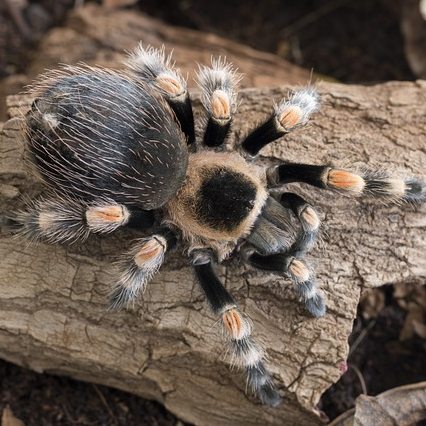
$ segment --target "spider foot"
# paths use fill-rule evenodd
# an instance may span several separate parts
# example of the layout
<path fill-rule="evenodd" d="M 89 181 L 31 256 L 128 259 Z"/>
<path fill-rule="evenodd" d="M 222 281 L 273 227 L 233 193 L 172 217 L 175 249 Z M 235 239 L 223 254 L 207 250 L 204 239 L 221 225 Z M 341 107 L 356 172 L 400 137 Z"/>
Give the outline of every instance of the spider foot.
<path fill-rule="evenodd" d="M 262 362 L 260 362 L 252 366 L 246 368 L 247 376 L 249 385 L 256 393 L 263 404 L 274 407 L 278 406 L 282 401 L 282 399 L 278 392 L 269 375 L 265 367 Z"/>

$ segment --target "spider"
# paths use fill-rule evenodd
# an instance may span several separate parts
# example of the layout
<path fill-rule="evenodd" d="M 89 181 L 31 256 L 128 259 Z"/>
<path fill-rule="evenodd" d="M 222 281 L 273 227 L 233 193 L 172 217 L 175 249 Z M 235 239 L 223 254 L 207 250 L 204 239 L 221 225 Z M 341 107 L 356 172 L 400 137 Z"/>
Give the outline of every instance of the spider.
<path fill-rule="evenodd" d="M 296 91 L 288 98 L 276 104 L 270 116 L 239 143 L 235 151 L 226 150 L 225 142 L 237 108 L 237 88 L 241 77 L 233 66 L 222 59 L 213 59 L 210 67 L 200 66 L 197 77 L 206 114 L 203 141 L 196 141 L 192 108 L 186 82 L 164 49 L 139 46 L 127 57 L 127 70 L 119 71 L 83 65 L 64 67 L 41 76 L 32 89 L 33 103 L 26 117 L 26 156 L 47 188 L 47 194 L 16 213 L 13 219 L 17 232 L 32 240 L 54 243 L 81 242 L 92 233 L 109 233 L 125 226 L 151 231 L 149 235 L 134 241 L 132 249 L 119 260 L 120 273 L 111 293 L 111 307 L 120 308 L 132 302 L 162 265 L 166 253 L 179 243 L 185 250 L 201 288 L 213 312 L 221 322 L 233 363 L 245 370 L 248 384 L 263 403 L 274 406 L 280 402 L 280 396 L 266 367 L 264 350 L 252 335 L 252 325 L 216 275 L 215 264 L 237 253 L 251 266 L 290 278 L 307 311 L 315 317 L 324 316 L 326 309 L 324 298 L 315 281 L 313 270 L 303 258 L 314 244 L 321 223 L 315 209 L 299 195 L 275 189 L 292 182 L 300 182 L 316 187 L 354 195 L 368 195 L 387 198 L 391 200 L 425 201 L 425 183 L 415 178 L 397 178 L 380 171 L 353 172 L 322 165 L 286 163 L 267 167 L 256 163 L 256 156 L 263 147 L 306 123 L 319 106 L 319 96 L 314 87 L 308 86 Z"/>

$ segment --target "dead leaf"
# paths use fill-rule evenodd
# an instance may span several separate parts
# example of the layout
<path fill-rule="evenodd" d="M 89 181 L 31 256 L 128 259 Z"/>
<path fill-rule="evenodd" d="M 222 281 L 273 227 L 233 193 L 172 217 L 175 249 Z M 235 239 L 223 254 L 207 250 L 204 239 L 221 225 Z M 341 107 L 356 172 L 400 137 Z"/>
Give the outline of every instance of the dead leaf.
<path fill-rule="evenodd" d="M 421 322 L 414 320 L 413 323 L 413 328 L 416 334 L 420 337 L 424 339 L 426 339 L 426 324 L 423 323 L 425 322 Z"/>
<path fill-rule="evenodd" d="M 360 302 L 362 315 L 366 319 L 376 318 L 385 306 L 385 296 L 383 292 L 379 290 L 375 289 L 369 289 L 363 294 Z"/>
<path fill-rule="evenodd" d="M 422 420 L 426 419 L 426 382 L 419 383 L 398 387 L 387 391 L 377 396 L 373 397 L 365 395 L 360 395 L 356 400 L 355 410 L 352 409 L 344 413 L 327 426 L 397 426 L 412 426 Z"/>
<path fill-rule="evenodd" d="M 15 417 L 12 411 L 9 406 L 6 406 L 3 411 L 1 421 L 1 426 L 25 426 L 25 425 L 22 421 Z"/>
<path fill-rule="evenodd" d="M 399 339 L 402 341 L 407 340 L 414 337 L 415 332 L 414 323 L 423 323 L 423 315 L 424 317 L 423 309 L 419 306 L 411 303 L 408 305 L 408 309 L 407 315 L 405 319 L 404 324 L 400 332 Z"/>

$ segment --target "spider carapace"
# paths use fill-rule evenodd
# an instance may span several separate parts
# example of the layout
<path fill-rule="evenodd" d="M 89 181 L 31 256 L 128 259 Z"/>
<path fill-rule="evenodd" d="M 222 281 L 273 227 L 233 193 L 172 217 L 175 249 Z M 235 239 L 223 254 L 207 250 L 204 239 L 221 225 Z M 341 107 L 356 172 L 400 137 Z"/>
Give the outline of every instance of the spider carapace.
<path fill-rule="evenodd" d="M 91 233 L 109 233 L 120 227 L 129 226 L 149 230 L 150 236 L 136 240 L 119 263 L 121 270 L 111 294 L 112 307 L 121 307 L 133 300 L 163 263 L 166 252 L 178 244 L 185 249 L 198 281 L 213 311 L 221 320 L 233 362 L 246 371 L 248 384 L 264 403 L 275 406 L 281 400 L 264 362 L 264 351 L 253 337 L 251 324 L 215 274 L 214 263 L 238 254 L 251 266 L 289 277 L 309 313 L 317 318 L 326 312 L 324 299 L 315 282 L 313 271 L 303 258 L 314 243 L 320 224 L 315 208 L 297 194 L 275 190 L 273 196 L 268 189 L 292 182 L 301 182 L 316 187 L 358 195 L 368 195 L 397 200 L 419 201 L 425 199 L 425 184 L 414 178 L 395 178 L 382 172 L 368 171 L 357 173 L 324 165 L 286 163 L 267 168 L 256 164 L 256 157 L 261 148 L 306 123 L 319 106 L 319 96 L 312 86 L 296 91 L 287 99 L 276 104 L 269 118 L 237 144 L 237 150 L 226 150 L 224 142 L 230 129 L 237 105 L 237 91 L 240 75 L 222 59 L 212 60 L 211 67 L 199 67 L 198 80 L 207 117 L 203 140 L 196 142 L 192 107 L 185 80 L 164 51 L 140 46 L 128 57 L 126 72 L 86 66 L 67 66 L 43 75 L 32 89 L 34 101 L 26 117 L 26 148 L 28 158 L 47 187 L 47 194 L 16 214 L 13 221 L 20 233 L 31 239 L 57 243 L 82 241 Z"/>

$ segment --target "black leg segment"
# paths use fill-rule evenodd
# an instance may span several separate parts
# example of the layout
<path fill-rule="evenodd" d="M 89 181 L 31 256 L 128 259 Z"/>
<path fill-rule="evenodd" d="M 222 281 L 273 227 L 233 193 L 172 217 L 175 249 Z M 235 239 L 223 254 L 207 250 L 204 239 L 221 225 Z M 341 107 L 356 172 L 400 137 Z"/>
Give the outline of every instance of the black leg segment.
<path fill-rule="evenodd" d="M 357 173 L 341 169 L 333 168 L 327 165 L 314 165 L 304 164 L 289 163 L 271 167 L 267 172 L 269 185 L 272 187 L 294 182 L 306 183 L 315 187 L 339 191 L 356 195 L 360 195 L 386 198 L 392 201 L 402 200 L 403 201 L 422 202 L 426 201 L 426 184 L 423 180 L 412 177 L 394 177 L 383 171 L 371 170 L 364 169 Z"/>
<path fill-rule="evenodd" d="M 280 198 L 281 205 L 291 210 L 298 219 L 302 227 L 301 231 L 298 234 L 296 240 L 293 244 L 289 252 L 298 257 L 302 256 L 312 248 L 315 242 L 318 232 L 320 224 L 320 221 L 316 212 L 313 207 L 297 194 L 291 193 L 283 193 Z"/>
<path fill-rule="evenodd" d="M 188 93 L 180 97 L 176 98 L 168 98 L 167 100 L 174 112 L 178 121 L 179 121 L 181 128 L 185 135 L 186 136 L 188 145 L 192 145 L 195 141 L 194 119 L 191 101 Z"/>
<path fill-rule="evenodd" d="M 260 150 L 265 146 L 270 143 L 276 140 L 282 136 L 286 134 L 286 132 L 279 124 L 275 115 L 273 115 L 267 120 L 257 128 L 250 133 L 245 139 L 242 143 L 242 147 L 244 151 L 253 156 L 257 155 Z"/>
<path fill-rule="evenodd" d="M 242 143 L 242 147 L 244 151 L 253 156 L 257 155 L 260 150 L 265 146 L 281 137 L 294 129 L 307 123 L 311 114 L 318 109 L 319 101 L 319 97 L 316 91 L 312 87 L 307 87 L 294 93 L 288 100 L 281 101 L 278 105 L 275 106 L 273 114 L 262 124 L 248 135 Z"/>
<path fill-rule="evenodd" d="M 296 258 L 293 254 L 282 253 L 264 256 L 257 253 L 253 253 L 247 259 L 249 263 L 256 268 L 269 271 L 288 276 L 295 285 L 296 292 L 303 301 L 307 310 L 315 317 L 320 317 L 324 315 L 326 311 L 326 305 L 323 297 L 316 286 L 312 271 L 308 267 L 302 260 Z"/>
<path fill-rule="evenodd" d="M 232 119 L 226 120 L 217 120 L 211 116 L 208 121 L 203 140 L 203 144 L 209 147 L 216 147 L 222 145 L 226 138 L 231 128 Z"/>
<path fill-rule="evenodd" d="M 268 170 L 268 177 L 269 183 L 273 186 L 296 182 L 302 182 L 321 188 L 327 188 L 327 178 L 328 172 L 332 167 L 304 164 L 287 163 Z"/>
<path fill-rule="evenodd" d="M 196 277 L 205 294 L 208 301 L 214 313 L 217 314 L 221 313 L 226 306 L 237 306 L 234 300 L 224 287 L 214 271 L 213 267 L 211 262 L 201 264 L 193 263 L 193 267 L 195 272 Z"/>
<path fill-rule="evenodd" d="M 221 315 L 224 334 L 227 338 L 229 348 L 231 355 L 231 363 L 245 369 L 249 386 L 265 405 L 277 406 L 280 402 L 280 397 L 273 383 L 270 375 L 264 365 L 264 351 L 251 336 L 252 325 L 247 319 L 239 310 L 233 298 L 226 290 L 216 275 L 212 265 L 213 260 L 211 251 L 207 250 L 197 250 L 192 252 L 191 257 L 197 279 L 213 311 L 217 315 Z"/>
<path fill-rule="evenodd" d="M 126 225 L 129 228 L 145 230 L 153 226 L 155 221 L 154 212 L 140 209 L 136 207 L 128 207 L 130 215 L 129 219 Z"/>

